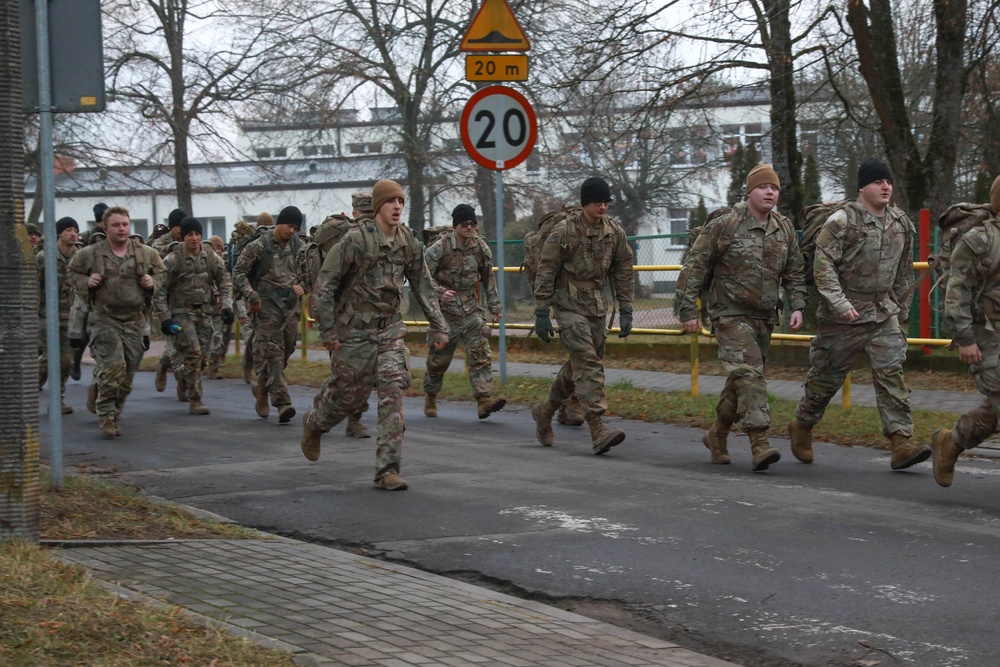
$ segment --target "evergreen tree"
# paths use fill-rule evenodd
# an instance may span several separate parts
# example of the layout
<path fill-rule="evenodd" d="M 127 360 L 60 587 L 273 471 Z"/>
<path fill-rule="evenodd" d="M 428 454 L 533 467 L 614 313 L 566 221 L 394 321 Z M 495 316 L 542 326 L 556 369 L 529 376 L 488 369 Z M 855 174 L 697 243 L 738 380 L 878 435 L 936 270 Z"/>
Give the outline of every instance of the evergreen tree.
<path fill-rule="evenodd" d="M 982 170 L 976 176 L 974 187 L 973 201 L 976 203 L 988 203 L 990 200 L 990 190 L 992 183 L 991 177 Z"/>
<path fill-rule="evenodd" d="M 744 167 L 745 163 L 744 158 L 745 153 L 742 143 L 738 142 L 730 158 L 730 169 L 731 181 L 727 193 L 727 205 L 731 206 L 737 203 L 743 199 L 746 174 Z"/>
<path fill-rule="evenodd" d="M 857 172 L 859 165 L 859 161 L 857 156 L 852 155 L 849 159 L 845 167 L 843 184 L 844 192 L 844 199 L 849 200 L 856 200 L 858 191 L 857 188 Z"/>
<path fill-rule="evenodd" d="M 804 171 L 803 184 L 803 206 L 807 206 L 823 202 L 818 165 L 813 153 L 809 153 L 806 159 Z"/>

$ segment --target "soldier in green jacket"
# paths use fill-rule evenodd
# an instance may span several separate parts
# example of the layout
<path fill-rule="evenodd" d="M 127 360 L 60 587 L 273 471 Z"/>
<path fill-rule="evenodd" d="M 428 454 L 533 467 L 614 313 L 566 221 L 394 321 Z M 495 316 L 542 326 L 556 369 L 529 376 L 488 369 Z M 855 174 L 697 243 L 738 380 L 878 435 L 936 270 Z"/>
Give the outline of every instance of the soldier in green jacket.
<path fill-rule="evenodd" d="M 67 272 L 68 263 L 77 249 L 79 226 L 76 220 L 70 217 L 64 217 L 56 222 L 57 240 L 56 244 L 58 309 L 59 317 L 60 387 L 61 396 L 65 397 L 65 386 L 70 374 L 74 352 L 69 339 L 68 332 L 69 316 L 76 294 L 72 281 L 68 279 Z M 44 259 L 46 250 L 42 249 L 35 257 L 38 271 L 40 295 L 39 307 L 41 343 L 41 355 L 39 361 L 40 387 L 46 383 L 48 369 L 46 335 L 46 295 L 44 273 Z M 62 401 L 61 414 L 69 414 L 73 412 L 73 408 Z"/>

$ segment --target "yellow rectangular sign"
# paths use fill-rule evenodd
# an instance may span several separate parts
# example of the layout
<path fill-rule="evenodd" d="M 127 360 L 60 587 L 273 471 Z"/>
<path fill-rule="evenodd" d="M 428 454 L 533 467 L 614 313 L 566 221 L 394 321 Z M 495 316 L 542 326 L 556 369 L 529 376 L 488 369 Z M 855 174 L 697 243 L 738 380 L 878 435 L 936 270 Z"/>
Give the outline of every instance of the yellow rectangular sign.
<path fill-rule="evenodd" d="M 526 81 L 528 73 L 528 55 L 491 55 L 486 54 L 482 55 L 466 55 L 466 80 L 471 81 Z"/>

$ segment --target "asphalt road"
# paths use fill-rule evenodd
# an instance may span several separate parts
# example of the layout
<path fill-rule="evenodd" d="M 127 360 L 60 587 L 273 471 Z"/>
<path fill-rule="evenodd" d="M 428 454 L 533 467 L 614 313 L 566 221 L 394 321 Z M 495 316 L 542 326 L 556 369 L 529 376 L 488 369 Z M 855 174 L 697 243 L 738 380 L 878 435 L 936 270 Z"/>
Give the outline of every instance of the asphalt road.
<path fill-rule="evenodd" d="M 78 411 L 64 419 L 64 464 L 113 469 L 151 494 L 202 508 L 263 530 L 363 551 L 602 617 L 750 667 L 918 665 L 922 667 L 995 667 L 1000 583 L 1000 465 L 993 459 L 962 460 L 952 489 L 936 487 L 927 462 L 907 472 L 891 473 L 885 452 L 817 444 L 817 463 L 803 466 L 789 455 L 787 441 L 775 442 L 785 457 L 765 473 L 750 473 L 749 443 L 743 435 L 731 436 L 732 466 L 712 466 L 699 431 L 655 423 L 609 421 L 627 431 L 627 441 L 604 457 L 592 456 L 586 427 L 556 426 L 556 445 L 549 449 L 538 445 L 527 406 L 511 406 L 487 420 L 477 421 L 472 403 L 441 403 L 437 420 L 423 417 L 421 399 L 408 399 L 404 473 L 412 488 L 405 492 L 385 492 L 372 487 L 375 440 L 347 439 L 341 426 L 324 437 L 322 459 L 311 464 L 299 453 L 300 416 L 285 426 L 256 417 L 248 387 L 236 380 L 204 381 L 211 417 L 191 416 L 175 397 L 172 379 L 165 394 L 154 393 L 152 373 L 142 373 L 121 425 L 125 435 L 110 442 L 100 439 L 96 418 L 84 410 L 84 383 L 69 383 L 68 400 Z M 293 388 L 293 400 L 301 416 L 316 390 Z M 363 421 L 374 431 L 374 405 Z"/>

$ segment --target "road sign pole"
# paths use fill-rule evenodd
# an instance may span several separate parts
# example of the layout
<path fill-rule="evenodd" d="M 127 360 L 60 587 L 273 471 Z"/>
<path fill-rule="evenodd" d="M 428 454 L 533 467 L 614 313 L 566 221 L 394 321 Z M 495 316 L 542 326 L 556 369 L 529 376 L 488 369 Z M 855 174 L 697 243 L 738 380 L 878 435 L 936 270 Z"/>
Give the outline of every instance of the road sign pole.
<path fill-rule="evenodd" d="M 502 311 L 499 327 L 499 338 L 498 347 L 500 378 L 500 385 L 506 384 L 506 333 L 505 324 L 507 313 L 505 294 L 505 270 L 504 224 L 503 203 L 503 170 L 497 170 L 495 174 L 496 188 L 496 202 L 495 206 L 496 216 L 497 252 L 496 263 L 498 267 L 497 278 L 497 287 Z"/>

